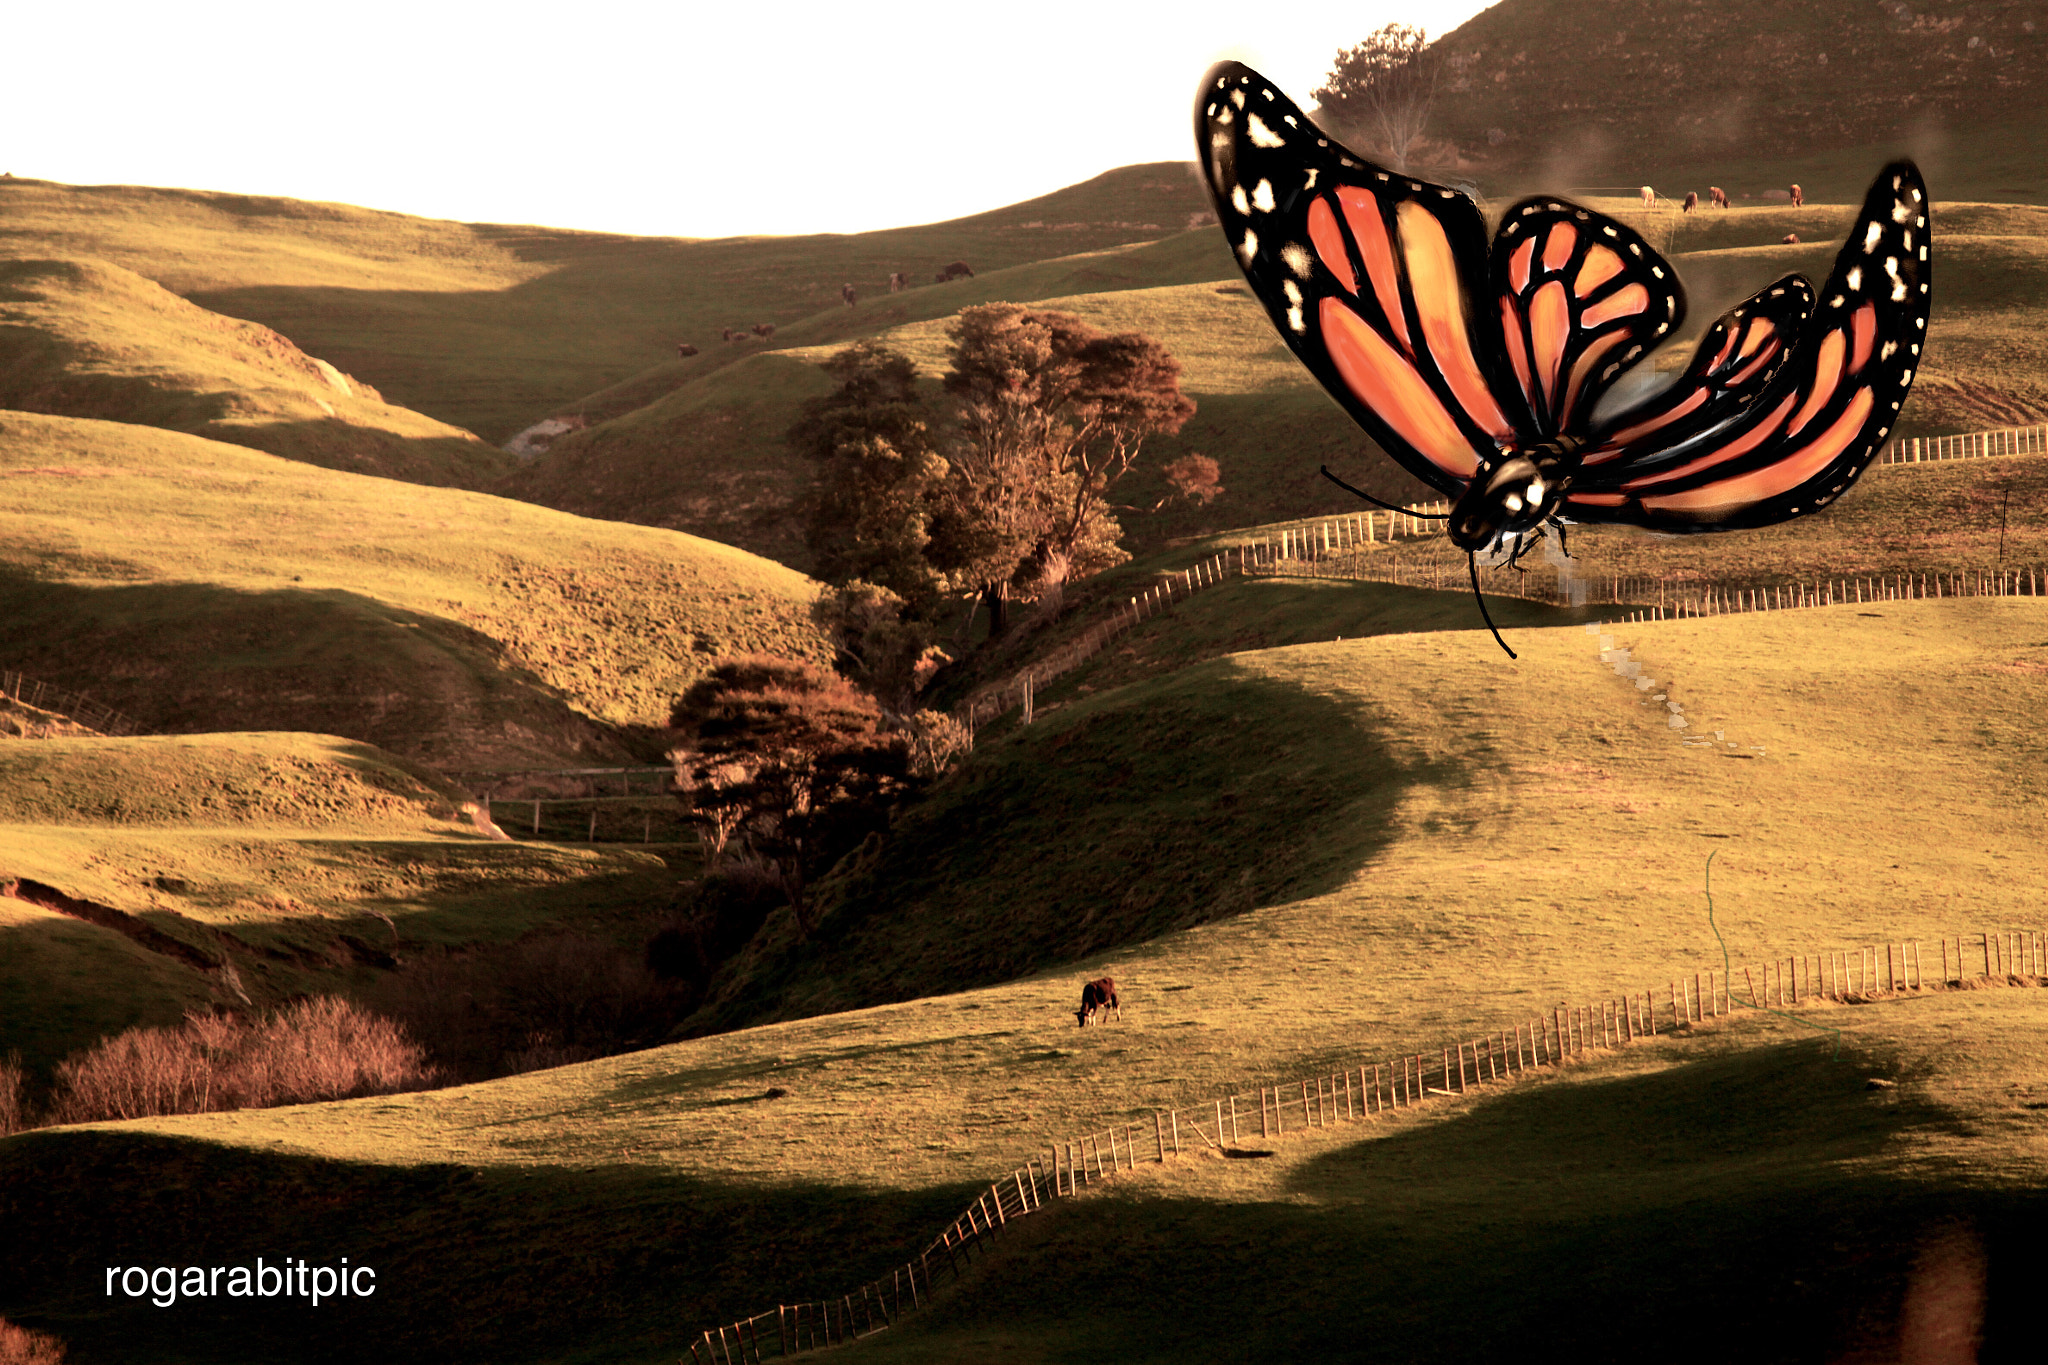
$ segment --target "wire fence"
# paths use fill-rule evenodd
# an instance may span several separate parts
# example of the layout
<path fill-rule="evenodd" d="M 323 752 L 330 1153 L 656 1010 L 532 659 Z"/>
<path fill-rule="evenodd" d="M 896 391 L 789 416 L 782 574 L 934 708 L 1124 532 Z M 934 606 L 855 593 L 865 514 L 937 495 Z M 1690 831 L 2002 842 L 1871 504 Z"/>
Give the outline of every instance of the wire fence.
<path fill-rule="evenodd" d="M 31 707 L 60 714 L 103 735 L 114 736 L 129 736 L 141 733 L 141 727 L 125 714 L 92 698 L 86 694 L 57 687 L 10 670 L 0 670 L 0 694 Z"/>
<path fill-rule="evenodd" d="M 1674 975 L 1664 983 L 1577 1003 L 1565 1002 L 1466 1040 L 1380 1060 L 1356 1060 L 1306 1076 L 1134 1118 L 1048 1146 L 1048 1160 L 1034 1158 L 984 1191 L 918 1256 L 836 1299 L 790 1304 L 700 1332 L 689 1344 L 692 1365 L 743 1365 L 810 1352 L 868 1336 L 925 1307 L 937 1289 L 960 1279 L 973 1256 L 986 1253 L 1010 1223 L 1046 1208 L 1046 1198 L 1073 1197 L 1140 1165 L 1164 1165 L 1193 1149 L 1240 1157 L 1272 1154 L 1244 1147 L 1255 1120 L 1260 1142 L 1273 1142 L 1450 1099 L 1665 1033 L 1712 1023 L 1739 1010 L 1785 1010 L 1818 1003 L 1861 1004 L 1935 991 L 2048 983 L 2048 933 L 2024 927 L 1941 938 L 1937 977 L 1928 981 L 1923 941 L 1911 940 L 1826 949 Z"/>
<path fill-rule="evenodd" d="M 445 770 L 443 775 L 474 794 L 487 815 L 510 836 L 557 842 L 614 842 L 667 843 L 695 841 L 696 833 L 680 803 L 673 765 L 630 766 L 499 770 Z"/>
<path fill-rule="evenodd" d="M 1944 436 L 1894 439 L 1876 463 L 1888 464 L 2048 453 L 2048 423 L 2034 426 L 2002 429 Z"/>

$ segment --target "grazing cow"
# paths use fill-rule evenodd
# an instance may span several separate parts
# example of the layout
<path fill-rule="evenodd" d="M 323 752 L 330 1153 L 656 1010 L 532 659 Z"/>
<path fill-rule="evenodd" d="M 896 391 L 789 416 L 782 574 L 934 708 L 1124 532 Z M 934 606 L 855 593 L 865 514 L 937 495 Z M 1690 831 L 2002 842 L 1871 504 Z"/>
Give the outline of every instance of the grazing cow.
<path fill-rule="evenodd" d="M 962 277 L 973 277 L 974 273 L 967 263 L 963 261 L 955 261 L 947 265 L 936 275 L 936 282 L 943 283 Z"/>
<path fill-rule="evenodd" d="M 687 342 L 678 343 L 677 350 L 679 358 L 688 358 L 699 354 L 698 348 Z"/>
<path fill-rule="evenodd" d="M 1782 244 L 1798 244 L 1800 240 L 1799 236 L 1795 233 L 1788 233 L 1782 240 Z"/>
<path fill-rule="evenodd" d="M 1653 188 L 1649 186 L 1641 186 L 1640 192 L 1642 207 L 1647 210 L 1654 207 L 1656 199 L 1656 194 Z"/>
<path fill-rule="evenodd" d="M 1115 982 L 1110 978 L 1104 977 L 1084 984 L 1081 1006 L 1076 1012 L 1079 1025 L 1085 1028 L 1098 1012 L 1105 1014 L 1114 1010 L 1120 1022 L 1120 1006 Z"/>
<path fill-rule="evenodd" d="M 1712 204 L 1717 207 L 1724 209 L 1729 208 L 1729 201 L 1726 193 L 1721 187 L 1710 186 L 1709 193 Z"/>
<path fill-rule="evenodd" d="M 856 304 L 857 294 L 854 286 L 849 282 L 842 285 L 841 297 L 846 306 L 853 308 Z"/>
<path fill-rule="evenodd" d="M 772 337 L 775 330 L 775 325 L 771 323 L 756 323 L 751 329 L 753 334 L 765 339 Z"/>
<path fill-rule="evenodd" d="M 1790 198 L 1792 206 L 1797 207 L 1803 206 L 1803 192 L 1799 184 L 1792 184 L 1790 188 Z"/>
<path fill-rule="evenodd" d="M 1696 210 L 1699 202 L 1697 193 L 1689 191 L 1686 195 L 1682 205 L 1682 212 L 1690 214 Z"/>
<path fill-rule="evenodd" d="M 743 343 L 756 339 L 749 332 L 736 330 L 729 328 L 722 328 L 722 339 L 728 343 Z"/>
<path fill-rule="evenodd" d="M 892 272 L 889 277 L 889 289 L 891 293 L 901 292 L 909 287 L 907 273 L 903 272 Z"/>

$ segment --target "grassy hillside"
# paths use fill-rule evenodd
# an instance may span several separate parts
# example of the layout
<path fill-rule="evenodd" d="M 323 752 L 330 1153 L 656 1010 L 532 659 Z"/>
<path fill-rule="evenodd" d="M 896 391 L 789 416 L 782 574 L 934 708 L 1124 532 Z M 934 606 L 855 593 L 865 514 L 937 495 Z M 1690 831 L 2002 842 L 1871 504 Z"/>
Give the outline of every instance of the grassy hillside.
<path fill-rule="evenodd" d="M 1448 62 L 1431 125 L 1490 173 L 1516 179 L 1540 168 L 1573 183 L 1652 183 L 1665 192 L 1671 175 L 1697 169 L 1673 197 L 1714 184 L 1745 196 L 1798 181 L 1831 197 L 1856 194 L 1872 168 L 1908 146 L 1923 159 L 1938 196 L 2042 201 L 2048 190 L 2041 173 L 2043 92 L 2048 89 L 2048 25 L 2032 7 L 1980 0 L 1853 6 L 1749 0 L 1706 6 L 1667 0 L 1504 0 L 1437 41 Z"/>
<path fill-rule="evenodd" d="M 1756 881 L 1737 922 L 1751 938 L 1791 933 L 1797 924 L 1933 936 L 1933 920 L 1960 910 L 1993 923 L 2024 914 L 2043 811 L 2027 710 L 2044 699 L 2043 598 L 1930 602 L 1642 626 L 1629 641 L 1658 685 L 1654 698 L 1599 668 L 1596 643 L 1580 630 L 1510 626 L 1520 661 L 1506 659 L 1474 617 L 1454 634 L 1399 634 L 1224 657 L 1150 681 L 1090 693 L 978 749 L 971 765 L 894 833 L 809 943 L 769 945 L 734 974 L 707 1020 L 728 1023 L 906 999 L 1079 961 L 1146 961 L 1164 931 L 1221 920 L 1215 932 L 1255 956 L 1242 912 L 1263 903 L 1315 904 L 1298 950 L 1317 952 L 1308 923 L 1370 938 L 1441 921 L 1444 901 L 1484 908 L 1487 961 L 1513 976 L 1564 950 L 1627 954 L 1680 937 L 1711 836 Z M 1207 593 L 1175 614 L 1247 621 L 1286 585 L 1259 583 Z M 1770 755 L 1741 761 L 1678 745 L 1661 698 L 1680 702 L 1697 727 Z M 1351 600 L 1394 590 L 1331 584 L 1304 597 L 1318 617 L 1343 622 Z M 1400 988 L 1361 962 L 1334 968 L 1348 995 Z M 1107 662 L 1177 629 L 1172 617 L 1143 626 Z M 1048 692 L 1052 704 L 1099 680 L 1084 669 Z M 1910 793 L 1887 779 L 1904 751 L 1916 756 Z M 1516 832 L 1539 818 L 1543 834 L 1534 845 Z"/>
<path fill-rule="evenodd" d="M 435 485 L 480 486 L 506 473 L 517 461 L 465 431 L 383 402 L 374 389 L 301 352 L 291 341 L 262 325 L 212 314 L 131 271 L 89 260 L 0 260 L 0 407 L 52 415 L 113 420 L 182 431 L 321 466 Z"/>
<path fill-rule="evenodd" d="M 8 1277 L 0 1311 L 119 1359 L 263 1359 L 303 1319 L 194 1306 L 178 1321 L 100 1297 L 85 1268 L 162 1259 L 163 1227 L 184 1227 L 180 1258 L 230 1264 L 287 1241 L 376 1265 L 405 1295 L 336 1311 L 349 1336 L 301 1352 L 434 1351 L 454 1359 L 672 1359 L 685 1329 L 854 1284 L 922 1243 L 979 1180 L 1010 1168 L 1052 1134 L 1505 1025 L 1547 1007 L 1720 962 L 1700 890 L 1710 849 L 1717 920 L 1738 962 L 1838 945 L 1937 937 L 2037 922 L 2043 817 L 2039 603 L 2006 600 L 1646 627 L 1622 640 L 1698 722 L 1767 751 L 1760 759 L 1682 747 L 1656 701 L 1605 669 L 1583 630 L 1524 631 L 1516 664 L 1475 632 L 1350 641 L 1239 656 L 1080 702 L 996 745 L 900 844 L 929 856 L 901 867 L 903 897 L 831 923 L 786 975 L 807 1008 L 875 991 L 874 954 L 891 953 L 905 1002 L 786 1022 L 453 1092 L 30 1135 L 0 1144 L 0 1212 L 44 1249 Z M 882 1358 L 1094 1358 L 1105 1339 L 1139 1359 L 1185 1358 L 1195 1331 L 1274 1347 L 1336 1329 L 1303 1321 L 1315 1303 L 1355 1297 L 1380 1325 L 1366 1358 L 1470 1358 L 1553 1310 L 1555 1286 L 1532 1268 L 1599 1261 L 1572 1292 L 1613 1330 L 1725 1312 L 1746 1333 L 1796 1328 L 1783 1358 L 1812 1358 L 1849 1333 L 1888 1325 L 1929 1210 L 1968 1211 L 2005 1265 L 2041 1180 L 2036 1102 L 2048 1097 L 2037 992 L 1982 991 L 1914 1003 L 1817 1011 L 1843 1047 L 1778 1018 L 1660 1043 L 1462 1108 L 1286 1145 L 1269 1162 L 1192 1162 L 1138 1178 L 1036 1223 L 924 1324 L 859 1348 Z M 1078 982 L 1105 973 L 1125 988 L 1124 1021 L 1082 1034 L 1071 1023 Z M 1477 1286 L 1501 1307 L 1440 1340 L 1444 1318 Z M 1112 1221 L 1129 1229 L 1128 1262 L 1090 1252 Z M 1006 783 L 1002 828 L 973 820 L 977 800 Z M 1141 820 L 1159 851 L 1110 842 Z M 994 969 L 1039 973 L 966 988 Z M 1230 753 L 1230 783 L 1203 775 Z"/>
<path fill-rule="evenodd" d="M 636 850 L 492 842 L 459 811 L 462 796 L 439 779 L 371 746 L 327 736 L 271 732 L 125 739 L 61 738 L 11 744 L 0 750 L 0 885 L 17 885 L 0 906 L 0 1053 L 14 1051 L 33 1070 L 125 1027 L 176 1023 L 186 1008 L 262 1006 L 306 992 L 364 987 L 392 964 L 429 948 L 507 941 L 539 927 L 602 928 L 622 910 L 668 899 L 675 879 L 661 860 Z"/>
<path fill-rule="evenodd" d="M 1179 358 L 1199 411 L 1180 434 L 1153 440 L 1143 466 L 1118 491 L 1118 501 L 1148 509 L 1169 491 L 1157 467 L 1191 451 L 1219 460 L 1225 492 L 1209 505 L 1178 504 L 1125 516 L 1126 543 L 1138 551 L 1239 526 L 1356 510 L 1357 502 L 1316 476 L 1327 461 L 1377 496 L 1397 500 L 1427 495 L 1424 487 L 1379 455 L 1284 349 L 1211 228 L 1118 252 L 1038 263 L 851 310 L 843 307 L 778 331 L 771 354 L 739 352 L 673 363 L 586 402 L 595 425 L 564 438 L 502 486 L 508 493 L 579 513 L 686 529 L 801 565 L 800 529 L 784 510 L 811 474 L 781 443 L 802 402 L 829 387 L 814 365 L 857 336 L 875 334 L 913 356 L 930 378 L 945 371 L 949 318 L 968 304 L 1003 298 L 1073 312 L 1103 330 L 1144 330 Z M 1939 276 L 1925 364 L 1898 429 L 1902 435 L 1935 434 L 2048 420 L 2048 348 L 2036 315 L 2048 289 L 2048 211 L 2012 205 L 1942 204 L 1936 210 Z M 1786 272 L 1824 279 L 1855 213 L 1851 204 L 1740 208 L 1718 213 L 1641 212 L 1639 202 L 1596 198 L 1591 204 L 1635 225 L 1670 255 L 1689 291 L 1689 322 L 1653 365 L 1680 368 L 1700 336 L 1724 310 Z"/>
<path fill-rule="evenodd" d="M 389 401 L 501 443 L 532 422 L 673 356 L 679 340 L 714 348 L 721 327 L 792 321 L 838 304 L 839 288 L 850 280 L 869 299 L 886 292 L 888 274 L 903 270 L 921 287 L 956 258 L 984 271 L 1152 238 L 1181 229 L 1206 203 L 1180 162 L 1123 168 L 1037 199 L 951 222 L 865 234 L 690 241 L 514 226 L 457 224 L 347 206 L 194 191 L 115 186 L 83 187 L 20 179 L 0 180 L 0 254 L 18 257 L 93 257 L 134 271 L 213 312 L 255 320 L 380 390 Z"/>
<path fill-rule="evenodd" d="M 25 673 L 86 692 L 160 731 L 318 728 L 449 767 L 547 765 L 628 755 L 619 727 L 664 724 L 670 700 L 719 652 L 759 649 L 823 658 L 825 647 L 808 618 L 814 587 L 796 573 L 730 548 L 663 531 L 588 521 L 502 499 L 324 470 L 200 438 L 117 423 L 0 413 L 0 656 Z"/>

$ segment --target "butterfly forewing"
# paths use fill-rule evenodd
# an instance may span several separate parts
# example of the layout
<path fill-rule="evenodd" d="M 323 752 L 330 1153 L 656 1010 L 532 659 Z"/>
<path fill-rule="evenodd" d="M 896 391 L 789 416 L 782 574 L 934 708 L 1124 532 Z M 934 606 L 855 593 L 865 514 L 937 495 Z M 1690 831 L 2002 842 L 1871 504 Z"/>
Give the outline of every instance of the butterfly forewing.
<path fill-rule="evenodd" d="M 1740 410 L 1703 430 L 1617 429 L 1576 482 L 1566 510 L 1574 520 L 1631 522 L 1664 530 L 1717 530 L 1773 524 L 1824 507 L 1845 491 L 1869 464 L 1896 423 L 1924 346 L 1929 303 L 1929 206 L 1924 185 L 1913 164 L 1900 161 L 1880 173 L 1825 285 L 1810 297 L 1811 314 L 1799 323 L 1802 280 L 1779 281 L 1789 292 L 1772 300 L 1769 289 L 1737 310 L 1753 308 L 1736 334 L 1710 332 L 1693 367 L 1710 346 L 1734 348 L 1723 396 L 1738 400 Z M 1760 388 L 1742 378 L 1744 371 L 1771 373 Z"/>
<path fill-rule="evenodd" d="M 1323 135 L 1297 107 L 1249 68 L 1228 62 L 1211 69 L 1195 112 L 1205 180 L 1239 265 L 1290 348 L 1332 395 L 1388 453 L 1423 480 L 1454 496 L 1498 446 L 1524 439 L 1527 420 L 1516 420 L 1523 401 L 1508 371 L 1496 320 L 1475 307 L 1485 293 L 1485 224 L 1476 204 L 1455 190 L 1395 174 L 1349 152 Z"/>
<path fill-rule="evenodd" d="M 1520 201 L 1506 212 L 1495 236 L 1491 259 L 1491 290 L 1498 303 L 1507 356 L 1527 406 L 1529 424 L 1540 438 L 1582 431 L 1601 393 L 1683 322 L 1686 299 L 1673 269 L 1632 228 L 1594 211 L 1555 198 Z"/>

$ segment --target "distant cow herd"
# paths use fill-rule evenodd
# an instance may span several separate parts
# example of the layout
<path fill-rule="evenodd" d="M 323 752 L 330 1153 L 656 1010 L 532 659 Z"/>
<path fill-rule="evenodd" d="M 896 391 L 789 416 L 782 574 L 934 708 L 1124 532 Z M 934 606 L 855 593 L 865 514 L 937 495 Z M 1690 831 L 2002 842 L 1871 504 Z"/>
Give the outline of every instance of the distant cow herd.
<path fill-rule="evenodd" d="M 1710 186 L 1708 190 L 1708 202 L 1715 207 L 1726 209 L 1730 207 L 1729 195 L 1719 186 Z M 1653 187 L 1644 184 L 1639 190 L 1642 207 L 1647 210 L 1656 207 L 1659 197 Z M 1681 202 L 1681 212 L 1692 213 L 1700 207 L 1700 199 L 1697 191 L 1688 191 Z M 1804 203 L 1802 187 L 1794 183 L 1789 190 L 1789 200 L 1793 207 L 1802 207 Z"/>
<path fill-rule="evenodd" d="M 747 329 L 722 328 L 720 340 L 727 345 L 767 340 L 773 336 L 776 327 L 773 323 L 758 323 Z M 934 282 L 944 284 L 960 278 L 973 278 L 974 272 L 968 262 L 957 260 L 949 263 L 934 275 Z M 888 289 L 893 295 L 911 288 L 910 274 L 898 271 L 888 275 Z M 854 308 L 858 306 L 858 292 L 855 283 L 843 282 L 838 295 L 845 307 Z M 678 359 L 685 359 L 701 354 L 700 349 L 692 343 L 680 340 L 677 344 Z"/>

